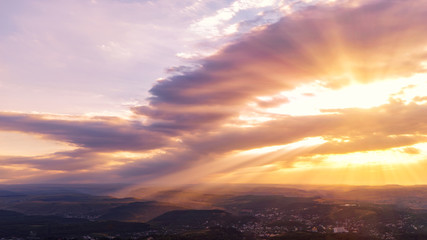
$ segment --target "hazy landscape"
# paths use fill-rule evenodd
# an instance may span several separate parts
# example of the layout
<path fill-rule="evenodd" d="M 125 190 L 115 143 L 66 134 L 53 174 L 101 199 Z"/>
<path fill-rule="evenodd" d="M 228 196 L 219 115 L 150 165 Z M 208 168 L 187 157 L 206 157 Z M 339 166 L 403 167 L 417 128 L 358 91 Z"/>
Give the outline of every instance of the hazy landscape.
<path fill-rule="evenodd" d="M 2 185 L 0 195 L 0 236 L 6 239 L 172 239 L 406 239 L 427 239 L 427 186 L 384 186 L 380 187 L 352 186 L 321 186 L 251 185 L 198 186 L 192 185 L 161 190 L 148 187 L 133 190 L 132 194 L 150 195 L 145 198 L 133 197 L 116 197 L 117 193 L 131 186 L 119 185 L 114 186 L 104 185 Z"/>

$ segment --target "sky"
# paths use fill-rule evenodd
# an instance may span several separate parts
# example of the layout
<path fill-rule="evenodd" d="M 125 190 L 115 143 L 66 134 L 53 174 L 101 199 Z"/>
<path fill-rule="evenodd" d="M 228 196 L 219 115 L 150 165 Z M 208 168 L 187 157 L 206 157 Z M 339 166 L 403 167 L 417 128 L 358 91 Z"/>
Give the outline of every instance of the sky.
<path fill-rule="evenodd" d="M 292 184 L 404 185 L 427 184 L 427 16 L 427 2 L 395 0 L 125 0 L 0 0 L 0 184 L 41 183 L 129 183 L 139 185 L 163 185 L 227 183 Z"/>

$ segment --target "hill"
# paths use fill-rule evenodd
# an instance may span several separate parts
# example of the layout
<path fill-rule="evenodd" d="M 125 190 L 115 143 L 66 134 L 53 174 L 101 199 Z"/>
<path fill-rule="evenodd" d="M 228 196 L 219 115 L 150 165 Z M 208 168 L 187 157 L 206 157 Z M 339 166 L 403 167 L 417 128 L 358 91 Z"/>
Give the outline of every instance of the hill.
<path fill-rule="evenodd" d="M 183 208 L 153 201 L 148 201 L 146 202 L 135 202 L 116 207 L 108 210 L 105 214 L 100 217 L 100 219 L 121 221 L 134 222 L 146 222 L 167 212 L 174 210 L 179 210 Z"/>
<path fill-rule="evenodd" d="M 156 226 L 160 226 L 170 228 L 179 228 L 200 229 L 208 227 L 208 226 L 225 225 L 235 222 L 238 219 L 229 213 L 222 210 L 174 210 L 166 213 L 149 221 L 149 224 Z"/>
<path fill-rule="evenodd" d="M 12 211 L 0 210 L 0 237 L 27 237 L 30 235 L 36 236 L 45 239 L 48 237 L 70 237 L 101 233 L 104 234 L 125 234 L 129 232 L 140 232 L 149 230 L 149 225 L 141 223 L 128 223 L 113 221 L 89 221 L 84 219 L 66 218 L 51 216 L 39 216 L 35 215 L 31 216 L 26 215 Z"/>

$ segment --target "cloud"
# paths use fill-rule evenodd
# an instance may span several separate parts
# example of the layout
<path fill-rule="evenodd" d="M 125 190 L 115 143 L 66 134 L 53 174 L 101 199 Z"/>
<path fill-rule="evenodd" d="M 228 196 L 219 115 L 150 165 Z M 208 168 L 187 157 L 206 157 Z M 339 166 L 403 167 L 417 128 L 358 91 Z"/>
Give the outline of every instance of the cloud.
<path fill-rule="evenodd" d="M 408 148 L 404 148 L 403 151 L 404 153 L 411 154 L 420 154 L 421 151 L 419 149 L 412 147 L 406 147 Z"/>
<path fill-rule="evenodd" d="M 151 124 L 148 128 L 154 131 L 158 131 L 174 135 L 198 128 L 212 128 L 212 126 L 217 126 L 222 121 L 234 113 L 230 109 L 219 107 L 200 108 L 196 106 L 188 108 L 182 107 L 169 108 L 165 106 L 161 109 L 147 106 L 141 106 L 132 108 L 134 113 L 145 116 Z"/>
<path fill-rule="evenodd" d="M 271 146 L 289 144 L 313 137 L 322 137 L 326 142 L 308 150 L 307 149 L 290 158 L 283 156 L 282 161 L 294 162 L 298 156 L 309 156 L 333 154 L 342 154 L 380 150 L 409 146 L 427 141 L 427 105 L 405 104 L 398 102 L 394 102 L 370 109 L 351 109 L 333 110 L 341 113 L 333 114 L 306 116 L 288 116 L 266 122 L 256 127 L 223 129 L 216 133 L 203 135 L 203 139 L 199 136 L 186 138 L 183 143 L 199 155 L 216 154 L 221 154 Z"/>
<path fill-rule="evenodd" d="M 140 151 L 157 148 L 161 147 L 166 144 L 168 140 L 163 136 L 150 131 L 138 121 L 127 121 L 114 118 L 110 118 L 86 120 L 70 120 L 46 119 L 44 115 L 8 113 L 0 113 L 0 130 L 9 131 L 19 131 L 28 133 L 39 134 L 47 137 L 53 139 L 70 143 L 80 147 L 100 151 L 114 151 L 123 150 Z"/>
<path fill-rule="evenodd" d="M 307 116 L 286 116 L 263 123 L 254 127 L 244 128 L 224 127 L 215 132 L 195 135 L 184 137 L 180 151 L 158 157 L 153 157 L 152 162 L 161 162 L 165 165 L 158 165 L 142 163 L 135 162 L 124 167 L 124 175 L 143 178 L 148 176 L 140 173 L 156 172 L 157 178 L 195 166 L 195 169 L 202 168 L 207 173 L 230 172 L 247 167 L 255 167 L 273 163 L 280 164 L 280 168 L 295 168 L 294 163 L 307 161 L 314 165 L 319 164 L 330 154 L 346 154 L 358 152 L 378 151 L 405 147 L 404 153 L 416 153 L 410 146 L 415 144 L 427 142 L 427 105 L 419 105 L 414 103 L 406 104 L 399 102 L 391 102 L 384 105 L 368 109 L 334 109 L 330 114 Z M 321 137 L 326 141 L 324 143 L 308 147 L 299 147 L 293 150 L 279 150 L 243 161 L 238 157 L 225 162 L 220 161 L 235 152 L 273 146 L 283 146 L 307 139 Z M 211 166 L 206 169 L 199 167 L 204 164 Z"/>
<path fill-rule="evenodd" d="M 84 150 L 75 150 L 77 151 L 64 152 L 60 152 L 53 154 L 31 157 L 0 157 L 0 162 L 2 165 L 6 165 L 25 168 L 30 168 L 40 170 L 74 171 L 89 170 L 93 170 L 93 168 L 98 167 L 107 161 L 99 156 L 95 153 Z"/>
<path fill-rule="evenodd" d="M 386 150 L 391 148 L 404 147 L 406 153 L 416 153 L 410 146 L 427 141 L 427 105 L 405 104 L 398 102 L 394 102 L 371 109 L 350 109 L 332 110 L 339 113 L 309 116 L 288 116 L 266 122 L 259 126 L 248 128 L 223 128 L 219 131 L 208 134 L 199 134 L 183 136 L 179 147 L 172 148 L 163 153 L 148 157 L 136 159 L 117 159 L 96 152 L 121 149 L 121 143 L 108 149 L 93 147 L 89 150 L 79 150 L 36 157 L 15 157 L 11 158 L 3 157 L 0 161 L 3 165 L 24 166 L 42 170 L 56 170 L 63 171 L 71 177 L 73 171 L 98 171 L 102 169 L 124 181 L 151 181 L 196 166 L 215 163 L 220 159 L 225 158 L 233 151 L 241 151 L 270 146 L 291 144 L 312 137 L 323 137 L 327 142 L 314 147 L 289 151 L 281 151 L 242 162 L 237 161 L 229 166 L 213 166 L 205 172 L 210 173 L 218 171 L 231 171 L 244 167 L 251 167 L 276 162 L 283 168 L 292 168 L 295 162 L 308 161 L 312 163 L 319 163 L 325 158 L 321 155 L 334 154 L 341 154 L 379 150 Z M 61 131 L 49 136 L 60 137 L 65 133 Z M 119 161 L 121 164 L 109 167 L 109 163 Z M 35 128 L 40 132 L 44 128 Z"/>
<path fill-rule="evenodd" d="M 276 107 L 281 105 L 290 101 L 287 97 L 281 96 L 279 97 L 273 97 L 272 99 L 266 100 L 259 100 L 257 101 L 257 105 L 262 108 L 267 108 Z"/>
<path fill-rule="evenodd" d="M 248 102 L 255 101 L 258 96 L 276 95 L 282 91 L 292 90 L 299 86 L 317 81 L 324 86 L 333 89 L 356 83 L 365 83 L 393 78 L 404 77 L 425 71 L 422 61 L 427 60 L 427 52 L 424 47 L 427 42 L 427 26 L 423 23 L 427 15 L 425 3 L 400 1 L 376 1 L 359 7 L 327 6 L 314 6 L 288 16 L 260 31 L 253 32 L 215 54 L 203 60 L 199 69 L 170 77 L 157 83 L 151 90 L 150 105 L 157 112 L 164 111 L 163 115 L 167 116 L 176 109 L 181 109 L 181 115 L 191 115 L 195 113 L 185 110 L 190 107 L 202 108 L 207 112 L 205 121 L 209 122 L 210 109 L 220 107 L 233 110 L 221 118 L 232 118 L 238 115 L 236 111 L 243 109 Z M 200 125 L 194 124 L 195 129 Z M 140 113 L 146 114 L 145 110 Z"/>

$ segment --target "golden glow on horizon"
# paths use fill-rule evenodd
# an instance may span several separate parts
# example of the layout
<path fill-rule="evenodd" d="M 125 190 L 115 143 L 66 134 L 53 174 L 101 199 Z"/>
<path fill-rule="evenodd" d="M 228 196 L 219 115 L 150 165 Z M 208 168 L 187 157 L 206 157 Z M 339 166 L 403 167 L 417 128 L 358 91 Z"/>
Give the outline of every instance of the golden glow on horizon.
<path fill-rule="evenodd" d="M 210 182 L 217 183 L 249 183 L 272 184 L 301 184 L 328 185 L 332 184 L 365 185 L 381 185 L 394 184 L 405 185 L 424 184 L 427 179 L 424 173 L 427 169 L 425 166 L 426 162 L 421 163 L 402 163 L 394 166 L 372 165 L 355 165 L 344 167 L 317 166 L 309 163 L 301 164 L 302 168 L 280 169 L 273 165 L 266 165 L 265 169 L 261 168 L 255 168 L 239 169 L 238 171 L 215 174 L 210 180 Z"/>
<path fill-rule="evenodd" d="M 327 166 L 341 168 L 350 166 L 355 165 L 381 165 L 388 166 L 392 165 L 411 164 L 416 164 L 425 159 L 427 152 L 427 144 L 416 144 L 418 145 L 409 146 L 421 151 L 416 154 L 409 154 L 405 152 L 405 147 L 376 151 L 359 152 L 353 153 L 343 154 L 325 155 L 325 160 L 322 162 Z"/>
<path fill-rule="evenodd" d="M 277 183 L 290 184 L 333 184 L 368 185 L 399 184 L 403 185 L 422 184 L 427 180 L 427 176 L 423 172 L 427 170 L 425 166 L 427 159 L 427 143 L 414 144 L 415 145 L 385 150 L 360 152 L 345 154 L 334 154 L 314 156 L 306 161 L 298 161 L 294 163 L 292 168 L 283 168 L 275 162 L 255 167 L 242 168 L 232 172 L 216 174 L 211 177 L 210 182 L 235 183 L 246 183 L 251 182 L 271 184 Z M 408 148 L 417 149 L 420 151 L 408 152 Z"/>
<path fill-rule="evenodd" d="M 422 184 L 427 180 L 427 176 L 423 173 L 427 168 L 424 166 L 427 160 L 427 143 L 413 144 L 415 145 L 383 150 L 359 152 L 344 154 L 329 154 L 313 156 L 302 161 L 305 158 L 299 158 L 293 164 L 291 168 L 287 167 L 283 168 L 280 164 L 280 159 L 292 158 L 294 153 L 291 149 L 293 144 L 294 150 L 298 152 L 305 146 L 308 147 L 310 144 L 312 149 L 324 142 L 323 138 L 311 138 L 292 144 L 268 147 L 252 150 L 244 151 L 240 153 L 234 159 L 224 160 L 227 162 L 242 160 L 246 155 L 246 161 L 254 161 L 255 159 L 247 159 L 251 155 L 258 156 L 257 164 L 246 165 L 227 172 L 211 170 L 211 174 L 204 178 L 207 183 L 258 183 L 273 184 L 277 183 L 290 184 L 339 184 L 362 185 L 400 184 L 404 185 Z M 417 168 L 416 171 L 412 171 L 413 168 Z"/>

